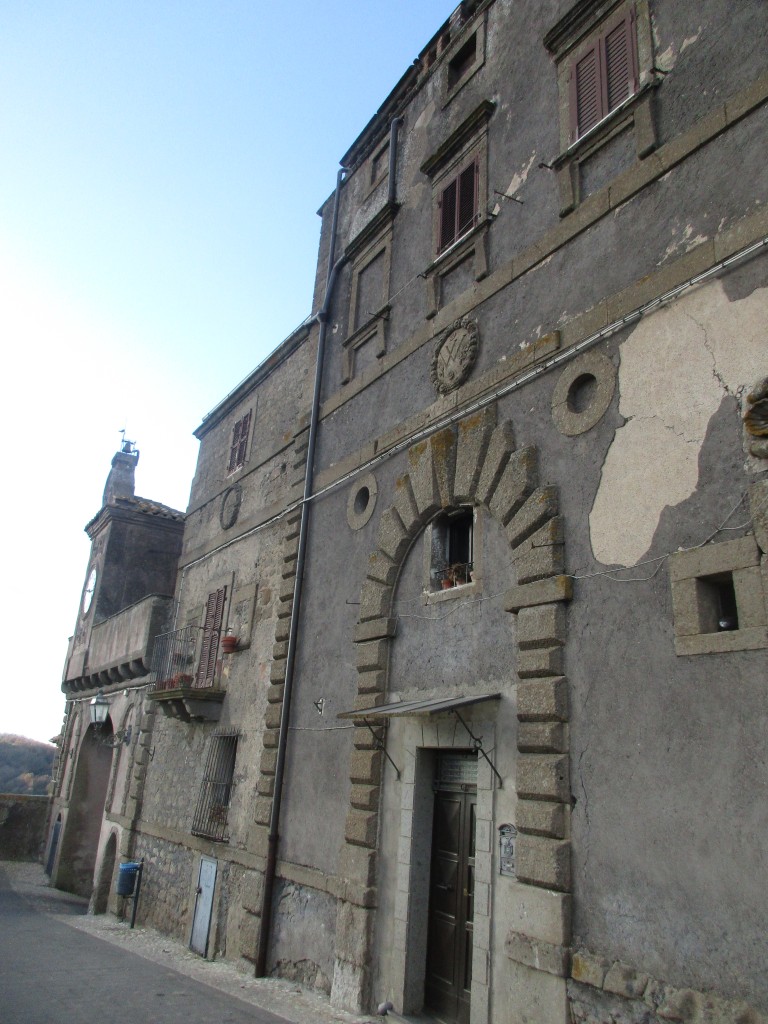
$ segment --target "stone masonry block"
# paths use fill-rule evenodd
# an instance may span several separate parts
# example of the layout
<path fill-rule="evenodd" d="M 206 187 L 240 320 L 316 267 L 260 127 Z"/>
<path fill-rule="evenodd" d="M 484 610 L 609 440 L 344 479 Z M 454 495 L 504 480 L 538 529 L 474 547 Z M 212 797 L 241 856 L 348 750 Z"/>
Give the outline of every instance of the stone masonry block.
<path fill-rule="evenodd" d="M 561 645 L 566 641 L 566 617 L 565 606 L 561 603 L 556 604 L 546 604 L 520 609 L 517 618 L 517 643 L 522 650 L 533 648 L 546 648 Z"/>
<path fill-rule="evenodd" d="M 570 784 L 568 759 L 567 755 L 532 754 L 521 754 L 517 762 L 516 785 L 518 797 L 522 799 L 534 799 L 555 800 L 563 803 L 570 800 Z"/>
<path fill-rule="evenodd" d="M 550 545 L 530 548 L 514 558 L 514 566 L 518 584 L 523 585 L 559 576 L 565 571 L 564 545 Z"/>
<path fill-rule="evenodd" d="M 242 958 L 252 963 L 256 962 L 260 930 L 260 914 L 244 909 L 244 913 L 239 917 L 237 943 Z"/>
<path fill-rule="evenodd" d="M 271 814 L 272 800 L 267 798 L 258 798 L 255 800 L 254 813 L 254 820 L 257 824 L 264 825 L 269 825 Z"/>
<path fill-rule="evenodd" d="M 363 810 L 370 811 L 377 811 L 379 803 L 380 788 L 377 786 L 356 784 L 352 786 L 350 800 L 352 807 Z"/>
<path fill-rule="evenodd" d="M 763 479 L 752 484 L 749 489 L 749 504 L 755 537 L 758 544 L 763 553 L 768 553 L 768 479 Z"/>
<path fill-rule="evenodd" d="M 282 552 L 283 562 L 291 562 L 296 560 L 298 556 L 299 544 L 298 533 L 297 535 L 283 542 Z"/>
<path fill-rule="evenodd" d="M 355 749 L 350 756 L 349 777 L 354 784 L 362 784 L 378 786 L 380 782 L 382 755 L 379 750 Z"/>
<path fill-rule="evenodd" d="M 739 629 L 751 628 L 766 625 L 766 596 L 763 591 L 763 584 L 762 575 L 757 567 L 735 570 L 732 575 L 733 582 L 738 610 Z"/>
<path fill-rule="evenodd" d="M 398 564 L 388 557 L 381 551 L 376 551 L 370 555 L 367 574 L 367 578 L 392 586 L 397 578 Z"/>
<path fill-rule="evenodd" d="M 670 580 L 675 581 L 716 574 L 726 569 L 730 571 L 759 565 L 759 551 L 754 536 L 748 536 L 723 543 L 709 544 L 691 551 L 672 554 L 669 560 Z"/>
<path fill-rule="evenodd" d="M 505 468 L 510 455 L 514 449 L 514 436 L 511 422 L 505 421 L 497 426 L 491 436 L 476 489 L 476 501 L 483 504 L 488 505 Z"/>
<path fill-rule="evenodd" d="M 410 537 L 395 509 L 391 507 L 383 512 L 380 520 L 377 538 L 377 546 L 390 560 L 399 565 L 410 545 Z"/>
<path fill-rule="evenodd" d="M 568 601 L 572 599 L 573 591 L 573 585 L 570 577 L 561 575 L 548 579 L 517 586 L 510 589 L 505 596 L 505 610 L 509 612 L 516 612 L 520 609 L 562 601 Z"/>
<path fill-rule="evenodd" d="M 491 435 L 496 423 L 495 406 L 460 421 L 457 427 L 457 445 L 454 482 L 454 501 L 458 504 L 475 500 L 477 485 Z"/>
<path fill-rule="evenodd" d="M 522 650 L 518 650 L 517 669 L 518 675 L 522 679 L 551 676 L 562 674 L 563 670 L 563 654 L 562 647 L 553 647 L 549 648 L 539 648 Z"/>
<path fill-rule="evenodd" d="M 425 441 L 412 446 L 408 451 L 410 483 L 419 514 L 423 519 L 428 520 L 442 508 L 440 495 L 435 474 L 431 448 L 429 442 Z"/>
<path fill-rule="evenodd" d="M 341 900 L 338 905 L 336 920 L 335 946 L 337 954 L 349 962 L 361 965 L 366 964 L 370 957 L 370 947 L 374 921 L 374 911 L 350 904 Z"/>
<path fill-rule="evenodd" d="M 275 684 L 284 684 L 285 681 L 287 661 L 273 661 L 270 666 L 270 681 Z"/>
<path fill-rule="evenodd" d="M 259 871 L 249 870 L 244 873 L 242 887 L 242 907 L 251 914 L 260 914 L 262 906 L 264 886 L 264 875 Z"/>
<path fill-rule="evenodd" d="M 354 747 L 359 750 L 371 750 L 377 748 L 377 740 L 367 727 L 362 726 L 354 728 L 353 739 Z M 381 728 L 374 727 L 377 736 L 383 736 Z"/>
<path fill-rule="evenodd" d="M 519 683 L 517 690 L 517 714 L 520 721 L 555 721 L 564 722 L 568 720 L 568 704 L 567 681 L 562 677 L 551 677 L 544 679 Z"/>
<path fill-rule="evenodd" d="M 583 950 L 574 953 L 572 958 L 571 975 L 575 981 L 600 989 L 603 985 L 604 979 L 610 964 L 605 958 L 593 955 Z"/>
<path fill-rule="evenodd" d="M 280 725 L 282 710 L 282 704 L 268 704 L 265 714 L 265 725 L 267 729 L 277 729 Z"/>
<path fill-rule="evenodd" d="M 515 557 L 519 556 L 534 549 L 564 544 L 565 538 L 565 530 L 564 517 L 556 515 L 546 521 L 539 529 L 535 531 L 525 540 L 520 543 L 515 551 Z"/>
<path fill-rule="evenodd" d="M 534 835 L 538 835 L 561 839 L 566 838 L 566 824 L 565 805 L 561 803 L 524 799 L 518 801 L 516 816 L 516 824 L 519 831 Z"/>
<path fill-rule="evenodd" d="M 389 640 L 381 639 L 373 642 L 357 644 L 355 648 L 356 656 L 356 665 L 358 672 L 365 672 L 373 670 L 386 670 L 389 650 Z"/>
<path fill-rule="evenodd" d="M 290 617 L 278 617 L 275 629 L 275 639 L 276 643 L 287 643 L 290 632 Z"/>
<path fill-rule="evenodd" d="M 506 536 L 511 547 L 515 548 L 528 537 L 543 526 L 546 521 L 558 512 L 558 501 L 556 488 L 546 487 L 534 491 L 506 527 Z"/>
<path fill-rule="evenodd" d="M 396 630 L 397 622 L 397 618 L 377 618 L 356 624 L 354 635 L 354 643 L 361 643 L 384 638 L 390 638 L 394 637 Z"/>
<path fill-rule="evenodd" d="M 648 975 L 640 973 L 627 965 L 618 961 L 612 964 L 605 977 L 603 985 L 604 990 L 629 999 L 637 999 L 641 998 L 648 982 Z"/>
<path fill-rule="evenodd" d="M 417 532 L 424 521 L 419 511 L 411 486 L 409 476 L 406 474 L 396 480 L 395 485 L 392 506 L 396 511 L 405 529 L 411 536 Z"/>
<path fill-rule="evenodd" d="M 351 844 L 373 849 L 376 844 L 378 821 L 378 813 L 366 812 L 353 809 L 347 814 L 345 833 L 346 841 Z"/>
<path fill-rule="evenodd" d="M 570 969 L 570 952 L 566 947 L 553 945 L 539 940 L 535 940 L 515 932 L 509 932 L 505 941 L 505 953 L 511 959 L 540 971 L 544 971 L 559 977 L 567 977 Z"/>
<path fill-rule="evenodd" d="M 691 989 L 681 989 L 670 986 L 664 986 L 663 997 L 656 1012 L 660 1018 L 677 1022 L 684 1022 L 702 1020 L 702 1005 L 703 1001 L 701 993 Z"/>
<path fill-rule="evenodd" d="M 281 579 L 285 581 L 289 581 L 293 582 L 295 578 L 297 567 L 297 560 L 286 562 L 284 562 L 281 572 Z"/>
<path fill-rule="evenodd" d="M 518 729 L 518 750 L 525 753 L 564 753 L 568 751 L 568 739 L 565 724 L 558 722 L 520 722 Z"/>
<path fill-rule="evenodd" d="M 359 614 L 359 621 L 364 622 L 375 619 L 387 619 L 391 606 L 393 592 L 391 586 L 368 579 L 364 584 L 361 591 L 361 600 Z"/>
<path fill-rule="evenodd" d="M 571 887 L 570 854 L 570 845 L 568 841 L 521 834 L 517 838 L 516 859 L 517 877 L 522 882 L 558 891 L 569 891 Z"/>
<path fill-rule="evenodd" d="M 520 508 L 527 497 L 534 491 L 538 484 L 538 456 L 535 448 L 529 446 L 512 453 L 489 503 L 489 509 L 497 520 L 505 526 Z"/>
<path fill-rule="evenodd" d="M 270 797 L 274 796 L 274 776 L 261 775 L 257 785 L 257 790 L 260 795 Z"/>
<path fill-rule="evenodd" d="M 284 684 L 271 684 L 267 690 L 267 699 L 269 703 L 282 703 L 284 696 L 285 687 Z"/>
<path fill-rule="evenodd" d="M 277 763 L 277 749 L 263 749 L 262 752 L 260 762 L 260 769 L 263 774 L 274 775 Z"/>
<path fill-rule="evenodd" d="M 456 451 L 456 433 L 454 428 L 446 428 L 433 435 L 429 440 L 435 477 L 442 507 L 451 507 L 454 503 L 454 482 Z"/>
<path fill-rule="evenodd" d="M 361 717 L 365 717 L 365 712 L 385 702 L 382 691 L 377 693 L 360 693 L 354 698 L 351 710 L 355 712 L 360 712 Z"/>
<path fill-rule="evenodd" d="M 292 576 L 288 579 L 286 579 L 281 582 L 278 592 L 278 599 L 280 603 L 292 602 L 295 588 L 294 576 Z"/>
<path fill-rule="evenodd" d="M 374 850 L 367 850 L 355 845 L 345 845 L 341 852 L 339 864 L 339 875 L 344 879 L 357 882 L 364 886 L 370 886 L 374 884 L 376 879 L 376 854 Z"/>
<path fill-rule="evenodd" d="M 359 672 L 358 679 L 358 694 L 376 694 L 384 692 L 386 681 L 386 672 L 379 670 L 367 670 Z"/>
<path fill-rule="evenodd" d="M 505 914 L 505 921 L 511 932 L 516 933 L 554 945 L 566 946 L 570 944 L 571 938 L 572 899 L 569 894 L 545 890 L 525 885 L 517 885 L 514 894 L 514 899 L 509 902 Z"/>
<path fill-rule="evenodd" d="M 262 743 L 265 748 L 274 748 L 278 746 L 279 733 L 279 729 L 268 729 L 263 732 Z"/>
<path fill-rule="evenodd" d="M 282 641 L 280 642 L 275 642 L 273 646 L 273 660 L 278 661 L 286 658 L 288 653 L 288 641 Z"/>

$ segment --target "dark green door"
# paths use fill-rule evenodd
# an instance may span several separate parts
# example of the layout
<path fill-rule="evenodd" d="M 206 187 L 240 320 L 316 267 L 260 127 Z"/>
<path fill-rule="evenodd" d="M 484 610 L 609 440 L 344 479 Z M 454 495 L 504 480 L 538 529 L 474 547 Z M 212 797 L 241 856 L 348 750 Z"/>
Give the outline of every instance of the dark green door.
<path fill-rule="evenodd" d="M 441 773 L 438 765 L 434 810 L 430 877 L 430 893 L 425 991 L 425 1008 L 443 1021 L 466 1024 L 469 1020 L 473 935 L 476 786 L 468 783 L 441 783 Z M 468 755 L 469 776 L 476 768 L 476 757 Z M 451 754 L 452 769 L 458 756 Z"/>

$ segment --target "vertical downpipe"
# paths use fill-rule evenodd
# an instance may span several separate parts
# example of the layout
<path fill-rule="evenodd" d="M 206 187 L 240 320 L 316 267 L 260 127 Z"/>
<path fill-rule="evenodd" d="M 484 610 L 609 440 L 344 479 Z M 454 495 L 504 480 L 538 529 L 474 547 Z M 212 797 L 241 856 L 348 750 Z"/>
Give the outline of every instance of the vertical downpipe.
<path fill-rule="evenodd" d="M 279 836 L 279 826 L 293 682 L 310 512 L 310 498 L 312 494 L 314 462 L 318 425 L 327 322 L 331 299 L 338 273 L 346 258 L 342 256 L 335 265 L 333 261 L 337 230 L 341 187 L 347 169 L 342 167 L 337 175 L 328 258 L 328 271 L 324 301 L 316 317 L 319 324 L 318 349 L 310 421 L 296 571 L 286 664 L 286 672 L 278 740 L 274 789 L 270 818 L 263 898 L 255 976 L 263 978 L 266 974 L 266 964 L 270 933 L 274 886 Z"/>

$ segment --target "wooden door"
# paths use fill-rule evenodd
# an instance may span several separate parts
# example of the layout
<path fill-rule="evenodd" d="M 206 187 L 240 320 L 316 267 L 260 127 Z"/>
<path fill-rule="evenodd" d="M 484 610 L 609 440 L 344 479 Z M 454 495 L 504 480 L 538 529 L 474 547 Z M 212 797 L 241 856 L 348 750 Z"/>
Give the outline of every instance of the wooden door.
<path fill-rule="evenodd" d="M 438 780 L 435 795 L 430 878 L 430 893 L 425 991 L 425 1007 L 441 1020 L 458 1024 L 467 1024 L 469 1017 L 473 940 L 476 787 L 466 784 L 443 788 Z"/>

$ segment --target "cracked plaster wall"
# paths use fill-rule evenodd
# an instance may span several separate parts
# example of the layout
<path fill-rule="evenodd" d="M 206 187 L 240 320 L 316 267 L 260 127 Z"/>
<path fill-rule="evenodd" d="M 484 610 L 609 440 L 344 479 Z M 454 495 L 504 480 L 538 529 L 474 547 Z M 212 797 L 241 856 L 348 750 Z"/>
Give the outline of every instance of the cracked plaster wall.
<path fill-rule="evenodd" d="M 592 552 L 602 563 L 628 565 L 638 562 L 650 546 L 664 508 L 680 504 L 696 491 L 699 473 L 699 456 L 710 422 L 726 396 L 740 397 L 766 369 L 766 314 L 768 310 L 768 288 L 757 289 L 748 296 L 731 302 L 720 279 L 697 289 L 640 322 L 621 347 L 621 364 L 619 372 L 620 413 L 627 421 L 617 429 L 603 466 L 599 488 L 589 517 Z"/>

